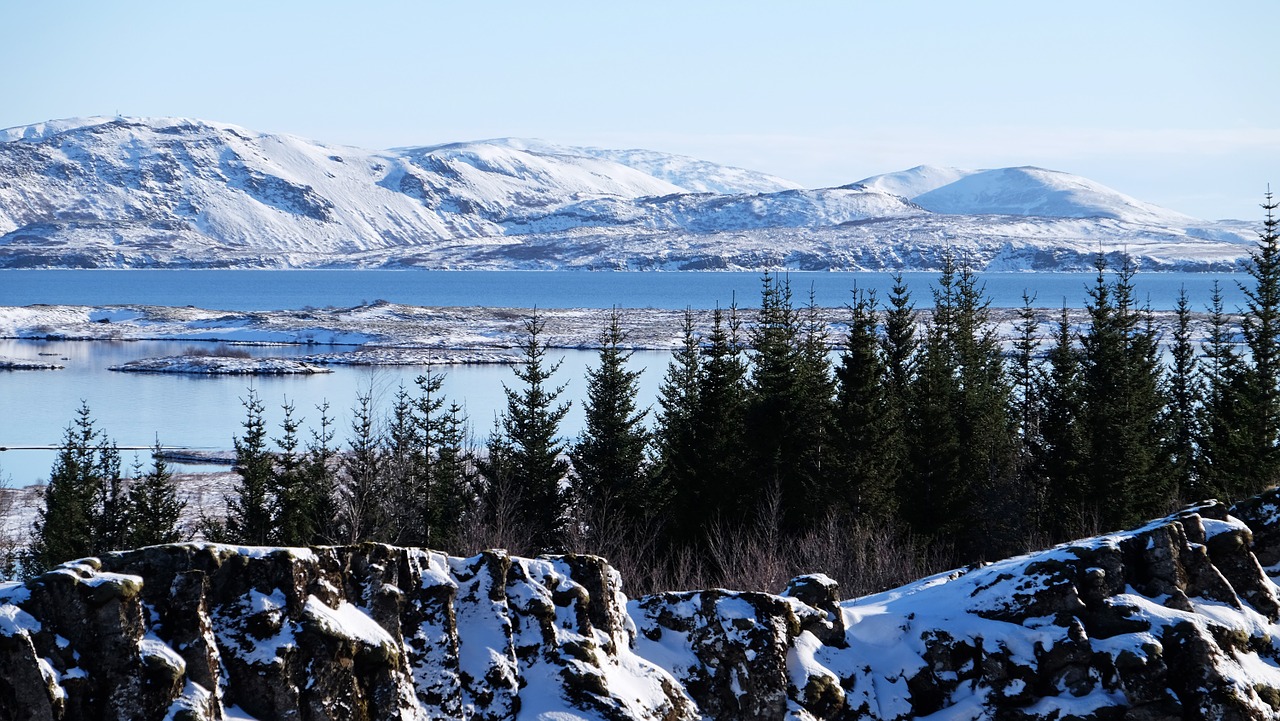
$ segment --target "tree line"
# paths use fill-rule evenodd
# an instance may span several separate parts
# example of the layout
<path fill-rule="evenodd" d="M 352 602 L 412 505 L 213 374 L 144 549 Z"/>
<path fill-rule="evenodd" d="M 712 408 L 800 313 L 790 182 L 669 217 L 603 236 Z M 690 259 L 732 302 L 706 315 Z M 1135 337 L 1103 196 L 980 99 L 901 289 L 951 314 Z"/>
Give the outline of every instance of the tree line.
<path fill-rule="evenodd" d="M 238 543 L 292 545 L 378 541 L 460 553 L 500 546 L 517 553 L 592 552 L 611 558 L 637 590 L 718 585 L 769 587 L 799 572 L 826 571 L 854 590 L 871 590 L 949 564 L 991 559 L 1091 533 L 1130 526 L 1192 500 L 1245 498 L 1277 483 L 1280 475 L 1280 240 L 1270 192 L 1262 232 L 1249 260 L 1244 307 L 1230 315 L 1215 289 L 1199 341 L 1190 302 L 1183 291 L 1167 335 L 1157 328 L 1151 308 L 1139 300 L 1132 261 L 1099 255 L 1081 324 L 1064 309 L 1048 324 L 1026 295 L 1011 335 L 999 332 L 976 274 L 949 258 L 931 292 L 932 312 L 922 313 L 900 274 L 885 298 L 856 287 L 837 338 L 812 299 L 796 304 L 787 277 L 764 274 L 759 308 L 748 323 L 735 305 L 712 313 L 709 331 L 699 332 L 689 310 L 653 408 L 639 408 L 639 371 L 632 369 L 619 310 L 600 333 L 598 363 L 587 372 L 584 431 L 570 442 L 559 431 L 568 409 L 538 314 L 529 317 L 503 410 L 485 439 L 472 438 L 462 407 L 442 395 L 443 375 L 430 371 L 397 392 L 385 419 L 369 394 L 356 399 L 347 441 L 339 446 L 325 406 L 318 429 L 303 441 L 294 407 L 286 406 L 278 437 L 271 438 L 258 397 L 248 394 L 243 432 L 235 441 L 237 484 L 222 516 L 203 518 L 198 531 L 207 539 Z M 33 570 L 68 558 L 171 538 L 176 524 L 172 485 L 162 461 L 127 484 L 119 481 L 118 456 L 96 436 L 87 408 L 82 408 L 52 474 L 28 559 Z"/>

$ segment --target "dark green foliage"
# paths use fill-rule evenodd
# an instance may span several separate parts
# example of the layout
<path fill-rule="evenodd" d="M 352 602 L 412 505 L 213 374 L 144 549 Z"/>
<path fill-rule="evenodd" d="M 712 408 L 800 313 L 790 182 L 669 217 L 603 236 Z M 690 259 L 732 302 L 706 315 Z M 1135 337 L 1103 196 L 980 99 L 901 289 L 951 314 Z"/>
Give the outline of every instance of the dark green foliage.
<path fill-rule="evenodd" d="M 521 524 L 528 529 L 536 546 L 543 551 L 555 550 L 562 545 L 567 503 L 560 484 L 568 471 L 568 464 L 561 456 L 565 451 L 565 445 L 558 437 L 560 422 L 568 412 L 569 404 L 555 404 L 565 386 L 551 386 L 551 379 L 561 363 L 547 364 L 547 344 L 541 337 L 545 323 L 536 313 L 524 323 L 526 337 L 521 346 L 524 361 L 512 369 L 520 384 L 516 389 L 503 384 L 508 406 L 502 418 L 502 431 L 509 448 L 509 470 L 517 500 L 516 511 Z"/>
<path fill-rule="evenodd" d="M 1251 457 L 1247 460 L 1248 474 L 1240 479 L 1241 495 L 1253 495 L 1276 484 L 1280 479 L 1280 335 L 1280 221 L 1275 216 L 1276 202 L 1268 190 L 1263 207 L 1266 214 L 1257 246 L 1251 253 L 1247 270 L 1253 280 L 1252 287 L 1240 284 L 1247 301 L 1240 325 L 1241 334 L 1248 350 L 1238 379 L 1248 410 L 1238 431 L 1245 436 L 1252 447 Z"/>
<path fill-rule="evenodd" d="M 702 524 L 726 521 L 752 513 L 759 499 L 748 491 L 751 486 L 743 481 L 748 477 L 746 438 L 746 419 L 748 411 L 747 368 L 743 355 L 741 326 L 736 307 L 731 306 L 727 317 L 718 306 L 713 312 L 711 332 L 702 350 L 697 379 L 697 408 L 694 423 L 696 477 L 703 496 L 701 505 L 677 491 L 677 505 L 690 504 L 689 511 L 705 513 Z"/>
<path fill-rule="evenodd" d="M 1161 391 L 1158 340 L 1149 323 L 1150 313 L 1141 311 L 1136 305 L 1132 280 L 1135 269 L 1126 257 L 1113 282 L 1107 281 L 1105 260 L 1100 253 L 1097 265 L 1098 274 L 1087 309 L 1091 326 L 1082 339 L 1082 393 L 1087 453 L 1082 468 L 1086 489 L 1082 501 L 1093 509 L 1105 528 L 1125 527 L 1167 511 L 1173 491 L 1173 475 L 1161 420 L 1165 404 Z"/>
<path fill-rule="evenodd" d="M 1043 424 L 1045 413 L 1045 400 L 1044 391 L 1047 381 L 1046 373 L 1038 357 L 1040 345 L 1040 319 L 1033 305 L 1035 297 L 1024 291 L 1023 306 L 1019 309 L 1008 373 L 1012 390 L 1010 411 L 1017 433 L 1016 463 L 1017 489 L 1011 496 L 1022 507 L 1011 512 L 1022 518 L 1021 529 L 1024 534 L 1043 534 L 1048 527 L 1047 482 L 1043 466 L 1037 452 L 1044 445 Z"/>
<path fill-rule="evenodd" d="M 102 459 L 98 453 L 106 444 L 101 432 L 95 428 L 88 404 L 82 402 L 75 419 L 64 430 L 64 437 L 44 492 L 44 504 L 34 525 L 31 545 L 24 561 L 24 572 L 33 575 L 66 561 L 92 555 L 100 550 L 100 540 L 97 535 L 102 514 L 97 505 L 105 489 L 104 472 L 111 475 L 111 459 Z M 118 458 L 114 475 L 118 475 Z"/>
<path fill-rule="evenodd" d="M 1253 482 L 1258 451 L 1255 437 L 1248 431 L 1254 428 L 1251 418 L 1254 411 L 1248 385 L 1245 365 L 1236 347 L 1236 335 L 1224 310 L 1220 289 L 1215 285 L 1210 307 L 1209 332 L 1204 345 L 1201 372 L 1205 389 L 1198 426 L 1198 454 L 1195 481 L 1190 493 L 1192 498 L 1219 498 L 1228 500 L 1243 497 Z"/>
<path fill-rule="evenodd" d="M 457 553 L 467 515 L 474 503 L 473 489 L 475 482 L 471 451 L 468 446 L 465 413 L 460 405 L 452 403 L 438 415 L 435 439 L 434 458 L 430 472 L 432 505 L 430 530 L 427 540 L 429 547 Z"/>
<path fill-rule="evenodd" d="M 832 424 L 833 391 L 824 335 L 793 308 L 789 280 L 766 274 L 763 279 L 761 308 L 750 334 L 750 355 L 749 402 L 746 423 L 746 435 L 751 474 L 740 493 L 757 500 L 775 492 L 780 495 L 783 527 L 794 530 L 816 522 L 828 514 L 822 494 L 827 489 L 821 468 Z M 744 521 L 755 515 L 737 515 Z"/>
<path fill-rule="evenodd" d="M 935 311 L 920 352 L 917 374 L 910 392 L 913 474 L 911 494 L 903 503 L 904 515 L 919 534 L 946 534 L 970 555 L 999 550 L 1005 531 L 991 539 L 994 524 L 1010 520 L 1002 513 L 993 513 L 995 500 L 1007 501 L 1011 493 L 1015 464 L 1014 426 L 1009 416 L 1010 389 L 1004 373 L 1003 357 L 989 317 L 987 303 L 973 273 L 947 260 L 934 295 Z M 989 524 L 975 523 L 974 518 Z"/>
<path fill-rule="evenodd" d="M 697 536 L 704 521 L 703 504 L 708 501 L 698 479 L 698 468 L 701 455 L 697 440 L 696 427 L 699 419 L 700 397 L 700 352 L 699 341 L 695 334 L 692 311 L 686 310 L 683 320 L 681 343 L 673 353 L 658 394 L 658 410 L 655 434 L 656 459 L 653 470 L 653 493 L 662 500 L 672 499 L 667 527 L 667 534 L 678 543 L 690 541 Z"/>
<path fill-rule="evenodd" d="M 1043 479 L 1047 510 L 1047 530 L 1056 538 L 1071 538 L 1093 525 L 1092 514 L 1093 501 L 1086 479 L 1082 476 L 1086 456 L 1083 399 L 1082 356 L 1065 306 L 1061 312 L 1053 338 L 1053 344 L 1047 352 L 1043 383 L 1040 393 L 1039 436 L 1031 450 L 1032 462 Z"/>
<path fill-rule="evenodd" d="M 855 518 L 885 520 L 893 518 L 897 512 L 896 486 L 906 459 L 905 437 L 901 407 L 893 395 L 890 374 L 880 347 L 875 316 L 876 302 L 874 293 L 855 291 L 844 350 L 836 367 L 835 437 L 836 491 L 833 500 Z"/>
<path fill-rule="evenodd" d="M 183 539 L 177 523 L 186 504 L 179 500 L 174 482 L 157 442 L 151 453 L 152 467 L 144 474 L 137 474 L 127 493 L 129 526 L 126 547 L 131 548 L 178 542 Z"/>
<path fill-rule="evenodd" d="M 1199 377 L 1196 350 L 1192 340 L 1192 318 L 1189 300 L 1184 287 L 1179 294 L 1176 306 L 1176 319 L 1169 351 L 1171 358 L 1164 377 L 1164 392 L 1168 403 L 1164 412 L 1164 424 L 1166 431 L 1166 451 L 1172 462 L 1175 497 L 1184 497 L 1195 485 L 1196 438 L 1199 434 L 1198 411 L 1204 400 L 1203 386 Z"/>
<path fill-rule="evenodd" d="M 621 348 L 627 337 L 621 327 L 617 309 L 611 313 L 609 325 L 600 336 L 599 366 L 586 371 L 587 394 L 584 400 L 585 430 L 570 452 L 573 465 L 573 488 L 583 515 L 594 524 L 602 524 L 607 517 L 616 517 L 635 524 L 651 511 L 653 499 L 647 498 L 646 451 L 650 435 L 643 423 L 648 410 L 636 410 L 639 373 L 626 367 L 630 354 Z"/>
<path fill-rule="evenodd" d="M 394 529 L 389 518 L 391 511 L 386 502 L 390 495 L 384 470 L 384 450 L 377 430 L 371 394 L 367 393 L 358 396 L 353 410 L 347 453 L 342 457 L 341 468 L 342 479 L 339 492 L 339 514 L 342 542 L 353 543 L 365 540 L 383 542 L 392 542 Z"/>
<path fill-rule="evenodd" d="M 246 412 L 243 436 L 234 439 L 236 462 L 234 469 L 240 477 L 235 496 L 227 499 L 227 516 L 224 534 L 214 531 L 215 539 L 251 545 L 268 545 L 275 540 L 274 528 L 275 512 L 272 490 L 274 483 L 274 457 L 267 447 L 267 432 L 264 417 L 264 406 L 254 390 L 250 390 L 247 398 L 241 400 Z"/>

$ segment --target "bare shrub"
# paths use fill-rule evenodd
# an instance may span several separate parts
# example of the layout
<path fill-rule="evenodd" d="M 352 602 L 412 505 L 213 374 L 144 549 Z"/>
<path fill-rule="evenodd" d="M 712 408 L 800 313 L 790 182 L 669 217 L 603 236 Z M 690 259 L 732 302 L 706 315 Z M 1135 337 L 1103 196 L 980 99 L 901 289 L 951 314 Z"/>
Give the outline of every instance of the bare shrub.
<path fill-rule="evenodd" d="M 189 346 L 183 350 L 183 355 L 195 357 L 218 357 L 248 359 L 252 357 L 251 353 L 247 350 L 230 346 L 224 343 L 220 343 L 213 347 L 201 346 Z"/>

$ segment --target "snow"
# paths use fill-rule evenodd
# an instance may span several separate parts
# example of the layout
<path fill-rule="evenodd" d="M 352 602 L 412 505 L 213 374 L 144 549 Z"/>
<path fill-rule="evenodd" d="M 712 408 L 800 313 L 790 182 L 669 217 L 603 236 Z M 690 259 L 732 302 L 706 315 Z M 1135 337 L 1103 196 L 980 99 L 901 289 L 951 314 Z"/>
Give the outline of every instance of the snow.
<path fill-rule="evenodd" d="M 258 357 L 248 358 L 205 356 L 174 356 L 136 360 L 108 368 L 114 371 L 152 373 L 172 373 L 198 375 L 304 375 L 332 373 L 331 369 L 320 367 L 295 359 Z"/>
<path fill-rule="evenodd" d="M 1066 173 L 1033 167 L 1021 167 L 986 170 L 966 175 L 950 183 L 914 197 L 916 203 L 934 212 L 952 214 L 995 214 L 1068 218 L 1110 218 L 1130 222 L 1173 227 L 1195 223 L 1197 219 L 1137 200 L 1093 181 Z"/>
<path fill-rule="evenodd" d="M 394 639 L 379 625 L 363 611 L 347 601 L 340 602 L 337 608 L 331 608 L 313 595 L 309 595 L 304 605 L 304 614 L 316 621 L 335 636 L 352 640 L 374 647 L 394 649 L 397 645 Z"/>
<path fill-rule="evenodd" d="M 1254 237 L 1252 225 L 1204 222 L 1130 198 L 1086 179 L 1032 167 L 975 171 L 923 166 L 839 188 L 809 190 L 766 174 L 653 151 L 580 148 L 510 138 L 384 151 L 343 147 L 188 118 L 92 118 L 47 122 L 0 132 L 0 174 L 9 184 L 0 201 L 0 265 L 135 267 L 140 266 L 530 268 L 836 268 L 937 267 L 936 246 L 974 253 L 974 263 L 989 269 L 1038 267 L 1045 249 L 1070 251 L 1052 257 L 1056 269 L 1072 269 L 1078 248 L 1086 249 L 1085 267 L 1099 243 L 1155 258 L 1158 264 L 1237 263 Z"/>

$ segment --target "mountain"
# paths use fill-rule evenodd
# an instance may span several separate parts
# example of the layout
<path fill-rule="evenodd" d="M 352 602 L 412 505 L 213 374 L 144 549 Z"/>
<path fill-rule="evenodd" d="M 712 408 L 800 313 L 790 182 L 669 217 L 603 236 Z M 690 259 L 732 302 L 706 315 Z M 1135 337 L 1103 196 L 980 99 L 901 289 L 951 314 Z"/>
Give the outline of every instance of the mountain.
<path fill-rule="evenodd" d="M 1096 250 L 1128 248 L 1144 268 L 1224 269 L 1237 266 L 1254 237 L 1247 225 L 1199 221 L 1134 200 L 1083 178 L 1031 168 L 973 171 L 921 167 L 837 188 L 807 189 L 766 174 L 653 151 L 578 148 L 513 138 L 376 151 L 321 143 L 195 119 L 90 118 L 52 121 L 0 131 L 0 267 L 329 267 L 721 269 L 797 268 L 820 269 L 936 268 L 943 254 L 958 251 L 977 269 L 1068 269 L 1089 266 Z"/>
<path fill-rule="evenodd" d="M 1197 223 L 1194 218 L 1137 200 L 1090 180 L 1061 172 L 1032 167 L 1019 167 L 972 172 L 949 183 L 912 197 L 914 202 L 934 212 L 950 214 L 993 214 L 1069 218 L 1110 218 L 1132 223 L 1183 227 Z"/>
<path fill-rule="evenodd" d="M 980 171 L 969 170 L 947 167 L 921 165 L 906 170 L 869 177 L 857 182 L 856 184 L 912 199 L 925 193 L 950 184 Z"/>
<path fill-rule="evenodd" d="M 620 575 L 599 557 L 574 555 L 519 559 L 497 549 L 464 559 L 422 549 L 380 545 L 279 549 L 194 543 L 152 547 L 70 562 L 30 581 L 0 585 L 0 719 L 143 719 L 299 718 L 494 720 L 516 718 L 646 721 L 769 719 L 903 721 L 916 718 L 1101 719 L 1275 719 L 1280 700 L 1280 588 L 1272 575 L 1280 558 L 1280 491 L 1230 507 L 1210 501 L 1136 528 L 935 576 L 871 596 L 841 601 L 837 582 L 821 574 L 797 577 L 778 595 L 720 589 L 660 593 L 628 600 Z"/>

